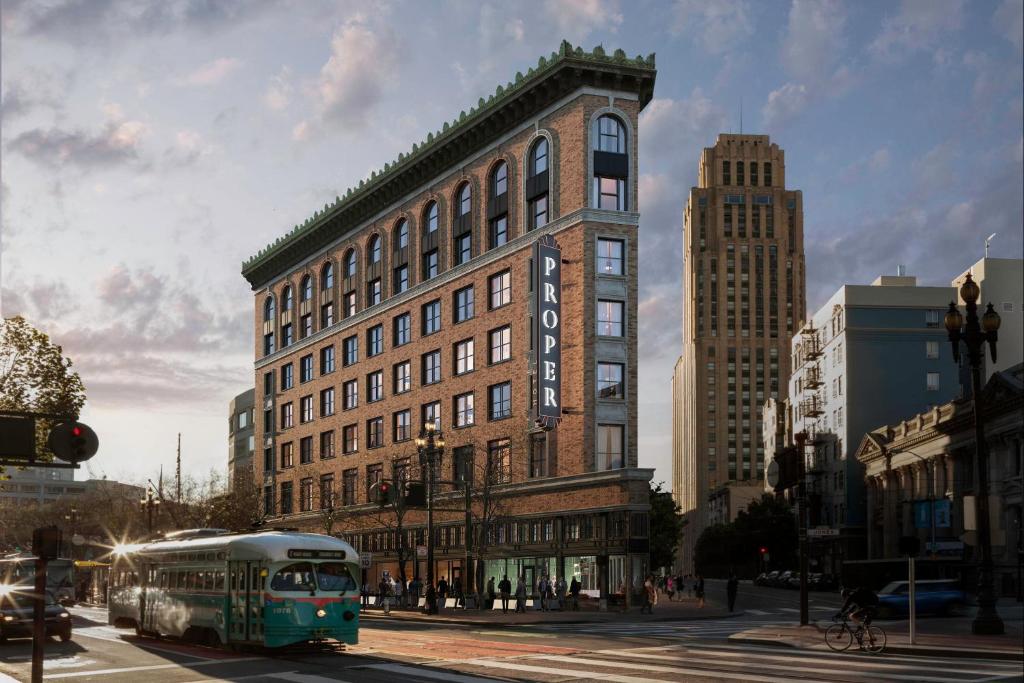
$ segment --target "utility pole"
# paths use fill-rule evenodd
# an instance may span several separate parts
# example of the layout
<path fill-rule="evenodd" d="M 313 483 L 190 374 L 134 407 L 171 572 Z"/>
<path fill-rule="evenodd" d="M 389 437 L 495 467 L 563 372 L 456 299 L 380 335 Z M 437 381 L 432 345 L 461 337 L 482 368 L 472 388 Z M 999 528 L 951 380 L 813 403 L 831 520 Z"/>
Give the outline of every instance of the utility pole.
<path fill-rule="evenodd" d="M 175 503 L 181 503 L 181 434 L 179 431 L 177 442 L 176 475 Z"/>

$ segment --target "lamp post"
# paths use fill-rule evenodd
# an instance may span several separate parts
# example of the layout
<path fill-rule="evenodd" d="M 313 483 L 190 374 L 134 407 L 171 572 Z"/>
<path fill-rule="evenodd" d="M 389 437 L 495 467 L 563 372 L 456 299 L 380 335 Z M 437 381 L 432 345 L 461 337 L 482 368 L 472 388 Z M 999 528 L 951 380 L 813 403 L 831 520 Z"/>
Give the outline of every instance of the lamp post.
<path fill-rule="evenodd" d="M 436 481 L 436 468 L 442 458 L 444 450 L 444 438 L 442 433 L 438 430 L 435 422 L 431 421 L 424 424 L 419 435 L 416 440 L 421 471 L 426 471 L 427 525 L 427 586 L 434 586 L 434 542 L 433 503 Z"/>
<path fill-rule="evenodd" d="M 995 608 L 994 573 L 990 533 L 988 471 L 988 451 L 985 439 L 981 402 L 983 347 L 987 342 L 992 360 L 996 362 L 996 347 L 1000 318 L 990 302 L 982 316 L 978 317 L 977 306 L 980 290 L 969 273 L 959 292 L 965 303 L 966 318 L 961 314 L 955 302 L 951 302 L 944 321 L 952 347 L 954 361 L 959 363 L 961 341 L 965 344 L 970 365 L 976 448 L 976 509 L 978 542 L 981 555 L 978 584 L 978 612 L 972 624 L 973 634 L 996 635 L 1004 633 L 1004 625 Z"/>
<path fill-rule="evenodd" d="M 146 492 L 146 497 L 140 501 L 141 509 L 147 511 L 147 531 L 151 534 L 153 530 L 153 517 L 154 511 L 159 509 L 160 501 L 158 497 L 154 495 L 153 487 L 149 487 Z"/>
<path fill-rule="evenodd" d="M 75 526 L 78 520 L 78 512 L 76 507 L 72 506 L 64 516 L 65 521 L 70 533 L 68 536 L 68 557 L 73 560 L 73 556 L 74 552 L 73 547 L 73 538 L 75 531 Z"/>

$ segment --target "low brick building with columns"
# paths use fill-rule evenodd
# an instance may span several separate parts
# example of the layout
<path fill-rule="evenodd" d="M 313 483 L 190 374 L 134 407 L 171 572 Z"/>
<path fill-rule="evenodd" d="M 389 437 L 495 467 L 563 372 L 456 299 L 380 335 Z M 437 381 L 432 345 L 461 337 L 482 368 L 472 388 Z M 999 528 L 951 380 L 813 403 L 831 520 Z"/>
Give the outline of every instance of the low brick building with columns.
<path fill-rule="evenodd" d="M 561 48 L 392 162 L 243 263 L 243 274 L 253 287 L 257 454 L 254 467 L 268 524 L 334 532 L 373 557 L 370 575 L 399 574 L 399 556 L 425 544 L 424 512 L 408 509 L 398 530 L 394 511 L 374 504 L 375 483 L 423 478 L 415 438 L 429 422 L 443 433 L 446 444 L 437 479 L 473 482 L 473 561 L 484 563 L 483 576 L 521 575 L 534 586 L 540 575 L 579 576 L 590 593 L 613 592 L 646 571 L 649 470 L 637 467 L 637 116 L 653 95 L 655 59 L 581 50 L 563 42 Z M 532 332 L 538 300 L 533 287 L 533 246 L 548 238 L 561 249 L 558 314 L 543 319 L 558 326 L 560 341 L 539 377 Z M 462 492 L 442 484 L 435 536 L 437 577 L 466 579 L 466 539 Z M 560 393 L 558 418 L 538 419 L 537 384 L 551 380 Z M 426 576 L 423 558 L 404 567 L 406 575 Z"/>
<path fill-rule="evenodd" d="M 866 434 L 856 452 L 856 459 L 866 467 L 868 559 L 899 559 L 898 540 L 904 536 L 918 536 L 923 556 L 946 560 L 941 574 L 963 576 L 967 587 L 973 586 L 973 565 L 977 561 L 973 533 L 965 533 L 965 506 L 969 507 L 976 479 L 973 401 L 961 399 L 942 404 L 896 424 L 881 427 Z M 996 590 L 1006 595 L 1017 594 L 1020 578 L 1020 549 L 1024 548 L 1021 523 L 1022 475 L 1024 468 L 1024 365 L 1020 364 L 991 376 L 983 391 L 985 431 L 989 453 L 990 509 Z M 934 518 L 928 514 L 929 500 L 934 501 Z"/>

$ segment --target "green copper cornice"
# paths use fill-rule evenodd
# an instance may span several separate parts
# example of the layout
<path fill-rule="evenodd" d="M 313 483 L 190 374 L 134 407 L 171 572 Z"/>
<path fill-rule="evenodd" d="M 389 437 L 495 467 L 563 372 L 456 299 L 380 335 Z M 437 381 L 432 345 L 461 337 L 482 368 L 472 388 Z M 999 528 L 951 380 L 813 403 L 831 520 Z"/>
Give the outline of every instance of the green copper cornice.
<path fill-rule="evenodd" d="M 656 71 L 654 54 L 630 58 L 620 49 L 609 56 L 600 44 L 590 53 L 563 40 L 559 51 L 541 59 L 525 73 L 517 72 L 514 80 L 498 87 L 493 95 L 478 100 L 477 106 L 465 111 L 404 153 L 339 196 L 242 264 L 242 274 L 253 287 L 258 287 L 279 272 L 326 245 L 352 227 L 383 209 L 412 188 L 505 131 L 559 97 L 584 84 L 638 93 L 642 108 L 652 99 Z"/>

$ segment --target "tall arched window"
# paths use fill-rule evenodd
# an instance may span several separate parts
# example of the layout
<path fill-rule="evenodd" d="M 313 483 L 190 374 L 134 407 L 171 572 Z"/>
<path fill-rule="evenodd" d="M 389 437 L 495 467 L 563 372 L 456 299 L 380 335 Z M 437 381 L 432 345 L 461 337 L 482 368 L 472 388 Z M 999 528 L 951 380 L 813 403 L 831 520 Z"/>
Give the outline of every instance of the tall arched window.
<path fill-rule="evenodd" d="M 408 224 L 405 219 L 401 219 L 395 229 L 395 248 L 399 249 L 406 248 L 409 243 L 409 235 Z"/>
<path fill-rule="evenodd" d="M 467 182 L 462 185 L 457 194 L 457 202 L 452 226 L 453 242 L 453 258 L 455 265 L 465 263 L 471 258 L 472 250 L 472 219 L 471 215 L 472 201 L 471 185 Z"/>
<path fill-rule="evenodd" d="M 597 208 L 621 211 L 627 210 L 626 189 L 626 181 L 629 176 L 629 162 L 624 124 L 617 118 L 608 114 L 600 116 L 596 121 L 593 136 L 593 206 Z"/>
<path fill-rule="evenodd" d="M 488 238 L 489 248 L 494 248 L 508 242 L 508 167 L 505 161 L 500 161 L 492 171 L 489 184 L 490 196 L 488 206 L 488 219 L 489 233 Z"/>
<path fill-rule="evenodd" d="M 433 233 L 437 231 L 438 227 L 438 210 L 437 203 L 433 201 L 429 203 L 425 212 L 425 218 L 424 229 L 426 233 Z"/>
<path fill-rule="evenodd" d="M 292 290 L 290 286 L 286 286 L 282 293 L 282 311 L 284 312 L 291 311 L 293 306 L 293 295 Z"/>
<path fill-rule="evenodd" d="M 329 293 L 333 290 L 334 284 L 334 273 L 333 264 L 328 263 L 323 266 L 321 273 L 321 286 L 322 290 Z"/>
<path fill-rule="evenodd" d="M 532 230 L 546 225 L 549 219 L 549 184 L 548 163 L 549 145 L 546 137 L 539 137 L 531 149 L 528 158 L 528 167 L 526 188 L 527 210 L 527 229 Z"/>
<path fill-rule="evenodd" d="M 346 254 L 345 261 L 345 277 L 348 278 L 355 277 L 357 273 L 357 258 L 354 250 L 350 249 Z"/>
<path fill-rule="evenodd" d="M 369 262 L 371 265 L 381 262 L 381 239 L 378 235 L 374 235 L 371 239 L 369 244 L 368 251 Z"/>
<path fill-rule="evenodd" d="M 263 337 L 263 352 L 264 356 L 272 354 L 276 351 L 274 327 L 274 323 L 276 315 L 274 297 L 271 295 L 265 299 L 263 310 L 263 318 L 265 322 L 272 323 L 264 327 L 265 331 Z"/>
<path fill-rule="evenodd" d="M 263 317 L 264 321 L 273 321 L 275 316 L 275 305 L 273 296 L 268 296 L 264 303 L 264 310 Z"/>
<path fill-rule="evenodd" d="M 307 275 L 302 278 L 300 292 L 300 301 L 304 302 L 311 300 L 313 292 L 312 280 L 311 276 Z"/>
<path fill-rule="evenodd" d="M 393 294 L 398 294 L 407 290 L 410 286 L 409 249 L 409 231 L 408 222 L 404 219 L 400 219 L 394 228 L 393 237 L 394 252 L 393 257 L 392 288 Z"/>
<path fill-rule="evenodd" d="M 440 271 L 439 254 L 439 215 L 438 206 L 435 201 L 430 201 L 424 212 L 423 237 L 421 241 L 422 256 L 421 279 L 426 280 L 438 275 Z"/>

